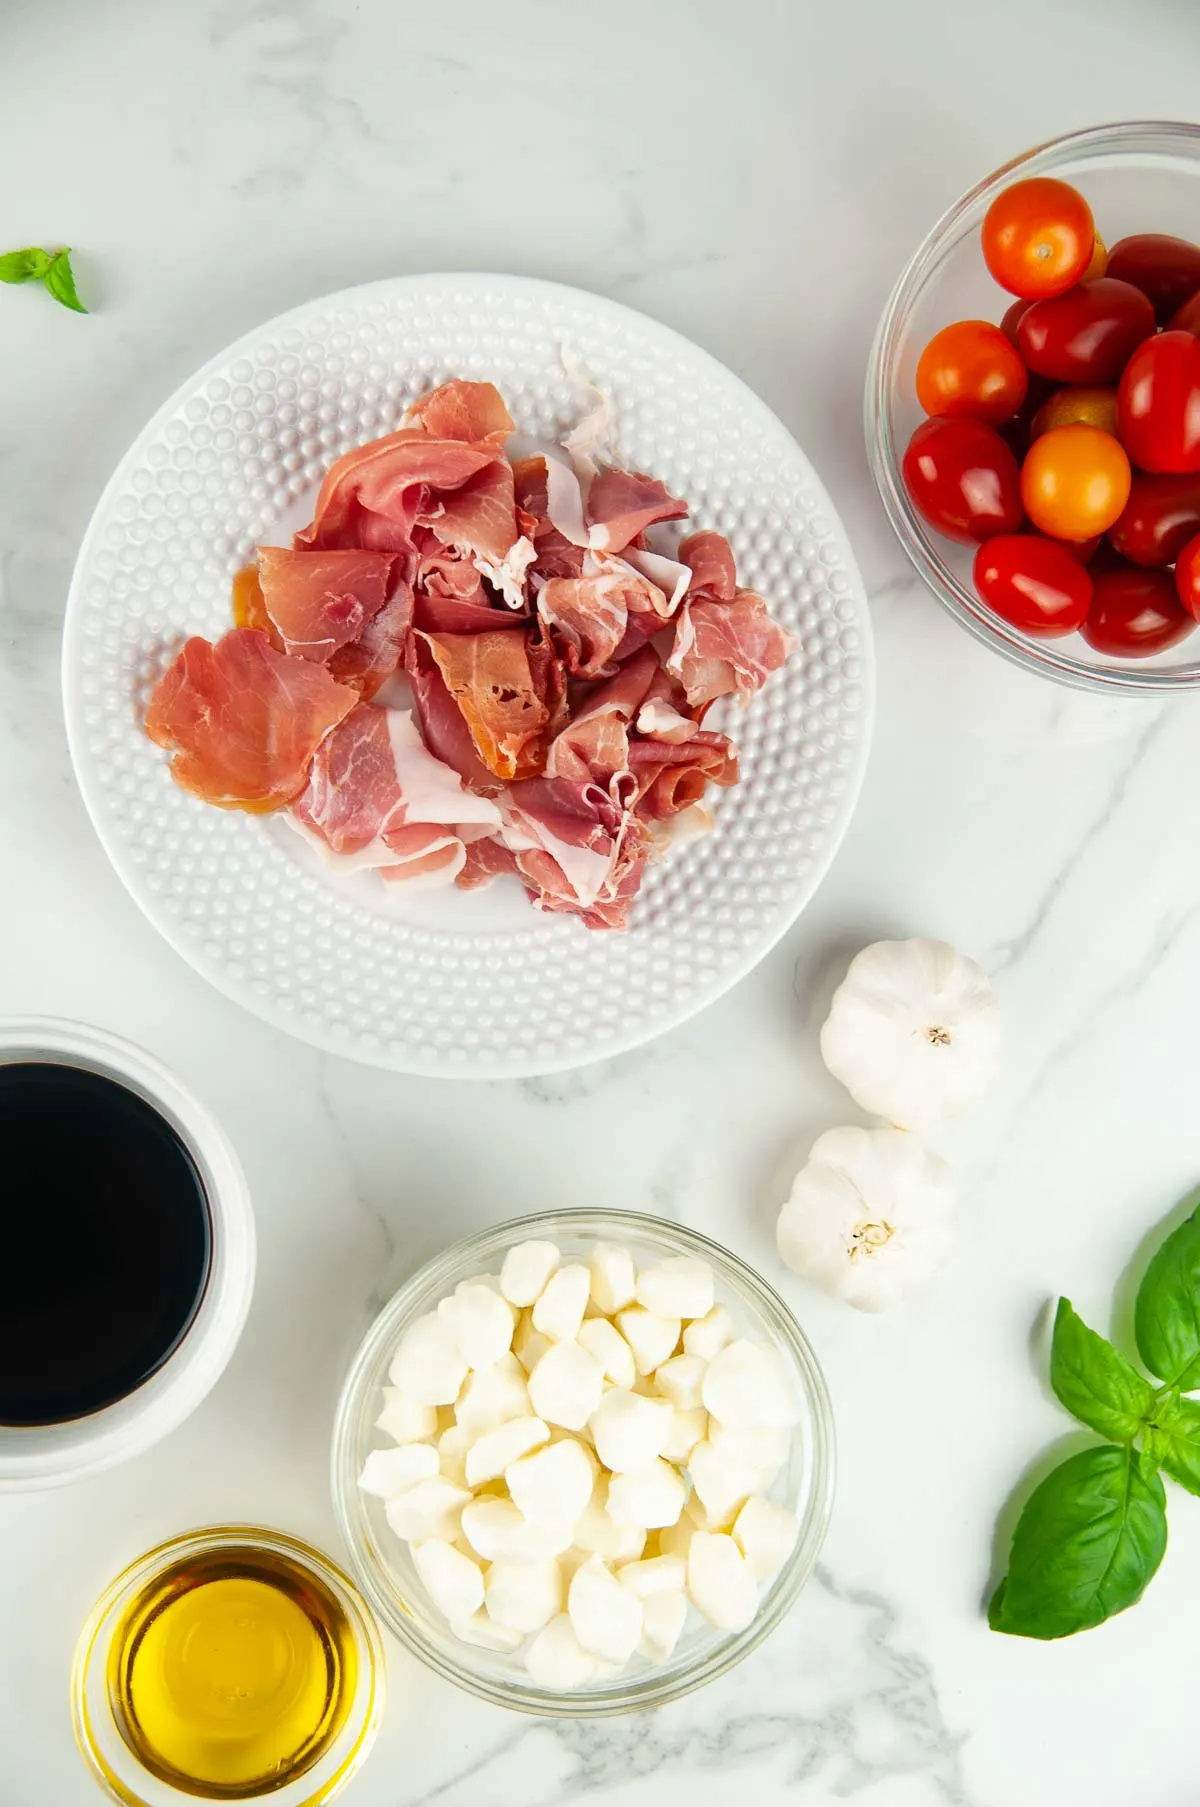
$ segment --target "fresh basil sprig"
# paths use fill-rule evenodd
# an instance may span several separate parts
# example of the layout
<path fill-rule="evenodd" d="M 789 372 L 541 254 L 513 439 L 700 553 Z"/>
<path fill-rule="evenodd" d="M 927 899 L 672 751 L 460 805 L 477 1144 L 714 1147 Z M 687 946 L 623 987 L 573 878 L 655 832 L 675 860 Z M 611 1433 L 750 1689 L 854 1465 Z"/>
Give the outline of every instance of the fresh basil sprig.
<path fill-rule="evenodd" d="M 11 283 L 41 281 L 53 297 L 63 305 L 80 313 L 87 313 L 77 294 L 68 247 L 52 253 L 36 246 L 0 255 L 0 281 Z"/>
<path fill-rule="evenodd" d="M 1057 1639 L 1092 1627 L 1136 1603 L 1160 1565 L 1167 1543 L 1166 1500 L 1159 1469 L 1192 1493 L 1200 1494 L 1200 1402 L 1182 1395 L 1200 1389 L 1200 1207 L 1165 1240 L 1152 1259 L 1138 1291 L 1134 1317 L 1136 1343 L 1144 1365 L 1164 1383 L 1156 1389 L 1113 1345 L 1086 1325 L 1065 1297 L 1058 1301 L 1051 1352 L 1051 1383 L 1059 1400 L 1080 1421 L 1109 1441 L 1064 1460 L 1040 1482 L 1026 1502 L 1013 1535 L 1008 1571 L 992 1597 L 987 1618 L 994 1631 L 1041 1639 Z"/>
<path fill-rule="evenodd" d="M 1040 1639 L 1056 1639 L 1092 1627 L 1136 1602 L 1160 1564 L 1168 1540 L 1164 1488 L 1152 1461 L 1131 1446 L 1086 1449 L 1057 1466 L 1034 1491 L 1023 1510 L 1014 1535 L 1009 1571 L 992 1598 L 988 1617 L 992 1629 Z"/>

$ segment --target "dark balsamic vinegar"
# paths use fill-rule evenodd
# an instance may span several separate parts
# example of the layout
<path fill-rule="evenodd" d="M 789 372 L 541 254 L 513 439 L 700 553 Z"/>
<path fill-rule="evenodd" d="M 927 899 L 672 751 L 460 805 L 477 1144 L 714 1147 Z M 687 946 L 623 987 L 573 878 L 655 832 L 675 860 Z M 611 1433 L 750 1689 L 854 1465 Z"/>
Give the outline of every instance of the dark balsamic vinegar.
<path fill-rule="evenodd" d="M 21 1062 L 0 1066 L 0 1425 L 47 1425 L 83 1417 L 127 1395 L 161 1368 L 190 1327 L 202 1299 L 211 1261 L 211 1219 L 201 1179 L 186 1145 L 172 1126 L 140 1096 L 108 1076 L 63 1064 Z"/>

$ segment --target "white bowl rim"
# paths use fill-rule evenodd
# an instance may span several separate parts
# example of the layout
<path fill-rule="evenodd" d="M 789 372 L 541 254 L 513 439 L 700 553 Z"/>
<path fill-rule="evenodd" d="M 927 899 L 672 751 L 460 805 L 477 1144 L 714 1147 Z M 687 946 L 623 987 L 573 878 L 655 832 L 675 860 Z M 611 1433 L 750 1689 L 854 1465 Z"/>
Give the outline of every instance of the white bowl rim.
<path fill-rule="evenodd" d="M 41 1489 L 92 1475 L 141 1453 L 179 1425 L 210 1391 L 230 1358 L 247 1315 L 254 1282 L 256 1239 L 248 1186 L 236 1153 L 213 1115 L 170 1069 L 141 1047 L 99 1027 L 53 1016 L 0 1016 L 0 1064 L 13 1064 L 17 1060 L 64 1062 L 114 1078 L 144 1098 L 182 1137 L 199 1169 L 204 1184 L 212 1225 L 212 1258 L 204 1295 L 190 1328 L 163 1366 L 131 1393 L 96 1412 L 74 1420 L 42 1426 L 0 1426 L 0 1492 Z"/>

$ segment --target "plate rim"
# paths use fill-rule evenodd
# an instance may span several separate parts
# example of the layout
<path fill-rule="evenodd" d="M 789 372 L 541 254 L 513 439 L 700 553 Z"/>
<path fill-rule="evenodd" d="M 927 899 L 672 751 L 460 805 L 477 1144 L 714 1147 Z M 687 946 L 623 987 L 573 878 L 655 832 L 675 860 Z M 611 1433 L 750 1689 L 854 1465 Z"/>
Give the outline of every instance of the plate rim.
<path fill-rule="evenodd" d="M 382 278 L 317 295 L 255 325 L 190 372 L 144 423 L 114 467 L 92 509 L 75 558 L 64 611 L 60 664 L 64 725 L 73 775 L 92 827 L 114 872 L 143 916 L 178 957 L 233 1004 L 302 1043 L 361 1064 L 414 1077 L 492 1082 L 547 1076 L 611 1060 L 657 1040 L 696 1017 L 745 979 L 786 935 L 813 898 L 839 853 L 860 797 L 873 742 L 876 713 L 876 671 L 873 629 L 866 587 L 840 513 L 807 453 L 773 409 L 739 374 L 685 334 L 637 308 L 592 290 L 535 276 L 474 270 L 421 272 Z M 778 914 L 726 969 L 652 1023 L 614 1034 L 598 1047 L 567 1051 L 548 1062 L 544 1057 L 423 1060 L 415 1051 L 395 1053 L 383 1044 L 373 1050 L 290 1012 L 238 980 L 178 932 L 171 913 L 159 907 L 157 894 L 137 884 L 136 869 L 107 821 L 104 796 L 83 753 L 82 662 L 71 660 L 83 617 L 83 573 L 109 501 L 155 431 L 168 421 L 201 383 L 261 340 L 313 313 L 379 293 L 414 292 L 463 283 L 499 285 L 516 293 L 575 297 L 627 318 L 709 365 L 785 436 L 805 465 L 816 498 L 830 519 L 860 612 L 862 724 L 838 807 L 819 855 Z"/>

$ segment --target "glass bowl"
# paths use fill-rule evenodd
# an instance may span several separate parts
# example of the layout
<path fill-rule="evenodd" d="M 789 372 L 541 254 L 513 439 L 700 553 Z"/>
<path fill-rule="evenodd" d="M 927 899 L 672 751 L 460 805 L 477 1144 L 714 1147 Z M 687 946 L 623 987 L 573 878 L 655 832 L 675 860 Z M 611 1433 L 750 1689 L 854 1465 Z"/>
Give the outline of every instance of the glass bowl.
<path fill-rule="evenodd" d="M 333 1499 L 357 1581 L 379 1617 L 404 1644 L 440 1675 L 486 1700 L 517 1710 L 566 1718 L 608 1716 L 664 1704 L 722 1675 L 761 1643 L 791 1607 L 816 1561 L 829 1522 L 834 1478 L 833 1426 L 827 1390 L 813 1352 L 784 1302 L 746 1264 L 708 1239 L 676 1224 L 635 1213 L 587 1210 L 545 1213 L 509 1221 L 450 1248 L 403 1286 L 374 1322 L 349 1371 L 337 1410 L 332 1456 Z M 598 1239 L 623 1244 L 640 1264 L 676 1255 L 698 1255 L 714 1269 L 717 1299 L 727 1305 L 743 1333 L 776 1349 L 794 1378 L 803 1409 L 787 1467 L 770 1492 L 797 1515 L 800 1534 L 784 1568 L 762 1588 L 756 1617 L 743 1632 L 728 1635 L 698 1622 L 694 1611 L 670 1661 L 655 1666 L 636 1658 L 620 1676 L 572 1691 L 556 1691 L 535 1685 L 517 1656 L 487 1651 L 458 1639 L 424 1593 L 407 1548 L 387 1525 L 382 1501 L 359 1491 L 357 1478 L 368 1451 L 386 1441 L 374 1427 L 392 1354 L 403 1332 L 466 1278 L 497 1270 L 511 1245 L 531 1237 L 553 1240 L 567 1257 L 584 1257 Z"/>
<path fill-rule="evenodd" d="M 989 277 L 979 246 L 979 226 L 996 195 L 1016 179 L 1050 175 L 1070 181 L 1085 194 L 1107 245 L 1135 232 L 1160 232 L 1200 240 L 1200 125 L 1170 122 L 1121 122 L 1067 135 L 1022 154 L 974 187 L 943 216 L 903 270 L 884 311 L 870 355 L 865 394 L 865 433 L 872 470 L 888 516 L 905 552 L 940 602 L 974 636 L 1025 669 L 1075 687 L 1108 694 L 1159 695 L 1200 686 L 1200 633 L 1151 658 L 1119 660 L 1096 652 L 1077 634 L 1054 640 L 1034 640 L 992 613 L 976 595 L 970 574 L 975 547 L 952 543 L 927 525 L 912 506 L 901 476 L 901 460 L 911 434 L 924 416 L 915 395 L 915 370 L 921 350 L 938 329 L 960 318 L 984 318 L 998 322 L 1013 299 Z"/>
<path fill-rule="evenodd" d="M 228 1805 L 268 1798 L 274 1807 L 326 1807 L 358 1771 L 374 1743 L 382 1713 L 385 1688 L 385 1660 L 378 1627 L 349 1578 L 319 1551 L 297 1538 L 258 1526 L 213 1526 L 184 1534 L 152 1549 L 119 1574 L 96 1603 L 80 1635 L 75 1654 L 71 1686 L 72 1717 L 78 1747 L 104 1791 L 126 1807 L 183 1807 L 200 1799 L 221 1799 Z M 347 1699 L 335 1731 L 308 1763 L 280 1781 L 274 1777 L 249 1788 L 166 1779 L 146 1768 L 122 1728 L 122 1711 L 113 1674 L 114 1658 L 127 1632 L 129 1612 L 150 1587 L 178 1565 L 235 1557 L 248 1551 L 260 1557 L 280 1559 L 318 1593 L 333 1597 L 344 1622 Z M 210 1734 L 219 1740 L 230 1713 L 217 1711 Z M 284 1698 L 289 1684 L 285 1672 L 277 1685 Z M 220 1689 L 213 1685 L 213 1698 L 219 1702 Z"/>

